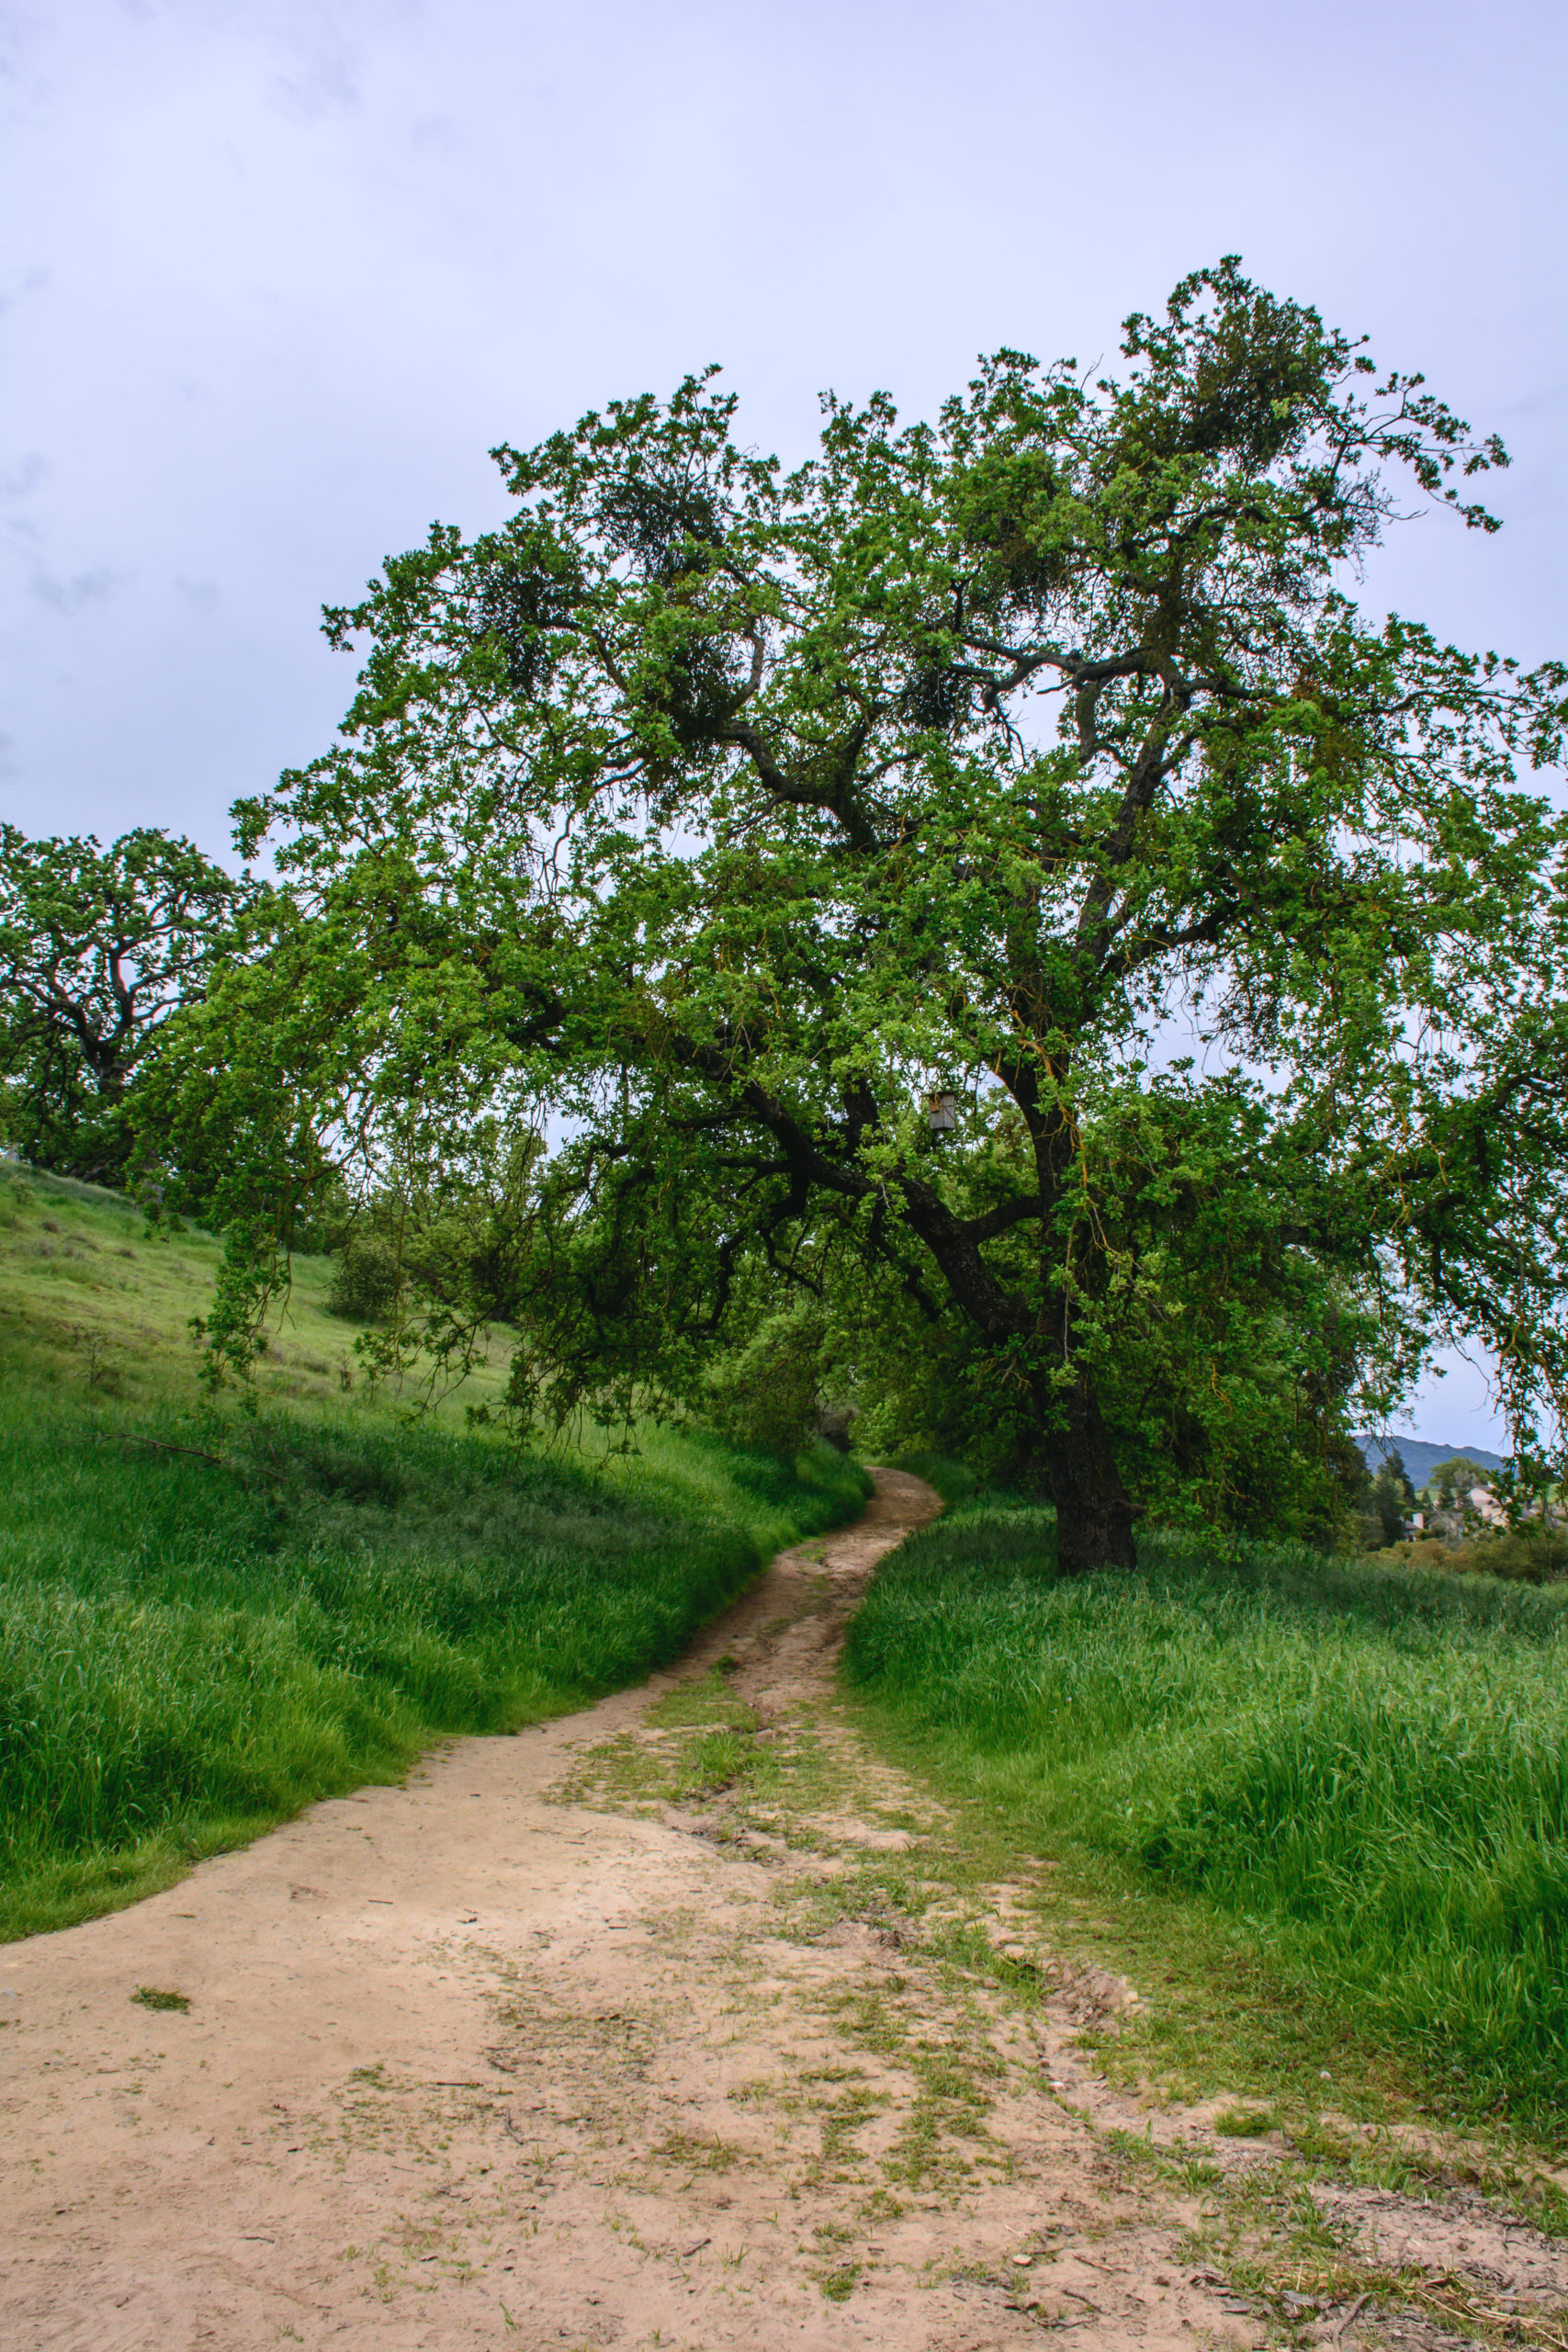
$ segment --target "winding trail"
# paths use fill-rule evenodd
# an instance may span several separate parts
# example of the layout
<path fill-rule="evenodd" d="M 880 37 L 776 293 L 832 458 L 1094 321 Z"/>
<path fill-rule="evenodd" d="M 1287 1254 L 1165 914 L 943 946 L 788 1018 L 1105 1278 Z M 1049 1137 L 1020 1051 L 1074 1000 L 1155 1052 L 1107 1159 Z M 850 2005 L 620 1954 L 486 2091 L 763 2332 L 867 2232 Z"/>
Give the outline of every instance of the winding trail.
<path fill-rule="evenodd" d="M 1138 2184 L 1106 2154 L 1110 2096 L 1072 2046 L 1077 2027 L 1118 1996 L 1109 1980 L 1059 1979 L 1046 2002 L 1010 2000 L 987 1968 L 964 1965 L 964 1936 L 1002 1938 L 1028 1890 L 959 1886 L 940 1807 L 863 1747 L 831 1683 L 844 1623 L 876 1559 L 938 1507 L 919 1480 L 886 1471 L 856 1526 L 784 1555 L 672 1671 L 586 1711 L 511 1738 L 461 1739 L 430 1756 L 407 1785 L 335 1801 L 127 1912 L 0 1952 L 5 2181 L 0 2339 L 9 2352 L 240 2352 L 280 2343 L 414 2352 L 414 2347 L 779 2346 L 987 2352 L 1066 2328 L 1094 2346 L 1261 2344 L 1264 2332 L 1213 2277 L 1180 2267 L 1199 2198 Z M 187 1994 L 189 2014 L 152 2014 L 130 2000 L 142 1984 Z"/>

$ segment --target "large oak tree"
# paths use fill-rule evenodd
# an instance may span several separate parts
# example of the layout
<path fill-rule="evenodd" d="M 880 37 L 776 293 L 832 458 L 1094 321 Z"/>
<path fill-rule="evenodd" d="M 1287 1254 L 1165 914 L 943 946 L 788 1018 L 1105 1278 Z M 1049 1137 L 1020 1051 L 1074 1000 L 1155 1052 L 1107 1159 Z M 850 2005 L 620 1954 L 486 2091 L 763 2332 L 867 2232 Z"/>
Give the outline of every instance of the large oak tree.
<path fill-rule="evenodd" d="M 1096 1371 L 1147 1267 L 1128 1262 L 1126 1200 L 1180 1194 L 1183 1121 L 1169 1106 L 1239 1083 L 1274 1143 L 1251 1154 L 1247 1184 L 1269 1187 L 1281 1243 L 1498 1344 L 1522 1427 L 1562 1385 L 1562 828 L 1517 772 L 1558 758 L 1565 673 L 1455 650 L 1414 623 L 1358 611 L 1357 568 L 1409 498 L 1493 530 L 1467 480 L 1506 462 L 1408 374 L 1386 373 L 1310 309 L 1259 290 L 1231 258 L 1182 282 L 1161 316 L 1129 319 L 1119 380 L 1001 351 L 931 424 L 901 424 L 889 400 L 825 403 L 819 453 L 792 473 L 736 438 L 733 401 L 706 377 L 592 414 L 533 449 L 496 451 L 516 514 L 475 539 L 441 526 L 327 624 L 333 642 L 368 644 L 356 695 L 334 747 L 240 814 L 247 851 L 272 832 L 299 910 L 266 963 L 241 975 L 186 1052 L 185 1151 L 197 1162 L 205 1116 L 265 1164 L 265 1131 L 326 1156 L 434 1150 L 479 1113 L 563 1114 L 533 1295 L 532 1343 L 570 1391 L 617 1371 L 652 1377 L 723 1321 L 738 1267 L 762 1254 L 787 1282 L 829 1236 L 974 1336 L 1056 1500 L 1063 1569 L 1133 1558 L 1133 1511 Z M 1228 1071 L 1151 1079 L 1182 1006 Z"/>

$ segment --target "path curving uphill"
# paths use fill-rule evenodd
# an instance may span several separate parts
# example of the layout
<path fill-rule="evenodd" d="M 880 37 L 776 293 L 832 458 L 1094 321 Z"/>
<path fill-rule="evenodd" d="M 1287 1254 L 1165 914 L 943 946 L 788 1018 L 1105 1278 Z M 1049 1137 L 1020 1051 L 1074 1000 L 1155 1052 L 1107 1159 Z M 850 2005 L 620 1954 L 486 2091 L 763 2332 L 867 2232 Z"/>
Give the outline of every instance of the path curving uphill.
<path fill-rule="evenodd" d="M 887 1470 L 856 1526 L 783 1555 L 672 1671 L 584 1712 L 511 1738 L 461 1739 L 428 1758 L 408 1785 L 333 1802 L 127 1912 L 0 1952 L 5 2170 L 0 2340 L 13 2352 L 240 2352 L 281 2342 L 324 2347 L 856 2346 L 967 2352 L 1038 2342 L 1041 2327 L 1086 2326 L 1096 2346 L 1262 2341 L 1209 2284 L 1177 2269 L 1186 2204 L 1137 2190 L 1106 2161 L 1067 2006 L 1023 2007 L 961 1958 L 964 1904 L 948 1876 L 941 1808 L 862 1747 L 831 1679 L 844 1623 L 876 1560 L 939 1507 L 920 1481 Z M 189 2013 L 151 2013 L 131 2000 L 139 1985 L 187 1995 Z M 992 1921 L 1022 1889 L 987 1891 Z"/>

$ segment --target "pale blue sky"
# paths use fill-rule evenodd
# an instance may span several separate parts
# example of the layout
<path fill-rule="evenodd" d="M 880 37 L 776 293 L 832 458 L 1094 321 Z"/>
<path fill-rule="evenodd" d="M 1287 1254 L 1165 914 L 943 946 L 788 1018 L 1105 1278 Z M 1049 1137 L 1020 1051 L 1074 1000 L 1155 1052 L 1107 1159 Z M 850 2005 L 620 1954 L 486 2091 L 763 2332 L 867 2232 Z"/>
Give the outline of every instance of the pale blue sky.
<path fill-rule="evenodd" d="M 325 745 L 352 676 L 315 635 L 316 617 L 439 516 L 473 527 L 501 512 L 488 447 L 534 439 L 593 404 L 723 361 L 753 440 L 797 456 L 815 431 L 817 390 L 890 389 L 907 412 L 927 410 L 1000 343 L 1087 361 L 1113 354 L 1123 312 L 1157 304 L 1177 276 L 1231 249 L 1274 288 L 1309 300 L 1511 445 L 1517 462 L 1495 494 L 1509 527 L 1484 544 L 1436 516 L 1410 526 L 1366 589 L 1461 640 L 1535 656 L 1564 648 L 1562 8 L 1541 0 L 1280 7 L 1165 0 L 580 0 L 541 7 L 491 0 L 39 0 L 0 9 L 0 321 L 6 384 L 0 485 L 5 678 L 0 811 L 32 832 L 164 823 L 227 851 L 226 806 Z M 1485 1442 L 1483 1385 L 1458 1372 L 1417 1430 Z"/>

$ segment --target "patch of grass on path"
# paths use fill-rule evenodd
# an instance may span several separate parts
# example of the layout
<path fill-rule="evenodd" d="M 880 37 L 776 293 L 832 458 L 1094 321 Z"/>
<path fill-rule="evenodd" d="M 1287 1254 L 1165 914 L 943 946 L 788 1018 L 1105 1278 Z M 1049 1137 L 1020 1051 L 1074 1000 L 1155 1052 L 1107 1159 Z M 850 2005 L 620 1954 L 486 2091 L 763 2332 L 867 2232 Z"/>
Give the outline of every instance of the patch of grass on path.
<path fill-rule="evenodd" d="M 667 1662 L 780 1545 L 854 1516 L 869 1487 L 863 1471 L 823 1446 L 791 1466 L 691 1435 L 648 1432 L 641 1455 L 602 1465 L 525 1455 L 501 1439 L 437 1421 L 410 1425 L 383 1400 L 290 1393 L 288 1383 L 319 1378 L 295 1359 L 303 1298 L 268 1362 L 278 1377 L 257 1420 L 200 1421 L 191 1409 L 186 1317 L 206 1305 L 212 1244 L 197 1236 L 152 1245 L 124 1204 L 79 1188 L 8 1182 L 0 1206 L 0 1937 L 59 1928 L 166 1885 L 196 1858 L 243 1841 L 322 1795 L 400 1776 L 419 1748 L 442 1733 L 503 1730 L 587 1702 Z"/>
<path fill-rule="evenodd" d="M 931 1452 L 918 1450 L 899 1454 L 889 1460 L 886 1466 L 920 1478 L 936 1490 L 945 1504 L 950 1505 L 969 1500 L 976 1494 L 977 1484 L 975 1475 L 966 1465 L 952 1457 Z"/>
<path fill-rule="evenodd" d="M 1235 2094 L 1270 2094 L 1280 2072 L 1317 2074 L 1323 2105 L 1351 2103 L 1349 2076 L 1374 2098 L 1418 2074 L 1427 2107 L 1453 2117 L 1489 2113 L 1560 2139 L 1568 2088 L 1568 1595 L 1322 1563 L 1302 1551 L 1246 1550 L 1222 1562 L 1191 1540 L 1146 1535 L 1137 1576 L 1057 1581 L 1049 1514 L 982 1499 L 920 1531 L 883 1564 L 850 1631 L 845 1670 L 874 1729 L 990 1833 L 999 1869 L 1034 1885 L 1039 1905 L 1148 1983 L 1171 1980 L 1156 2021 L 1130 2029 L 1145 2065 L 1196 2090 L 1190 2048 L 1222 2053 Z"/>

